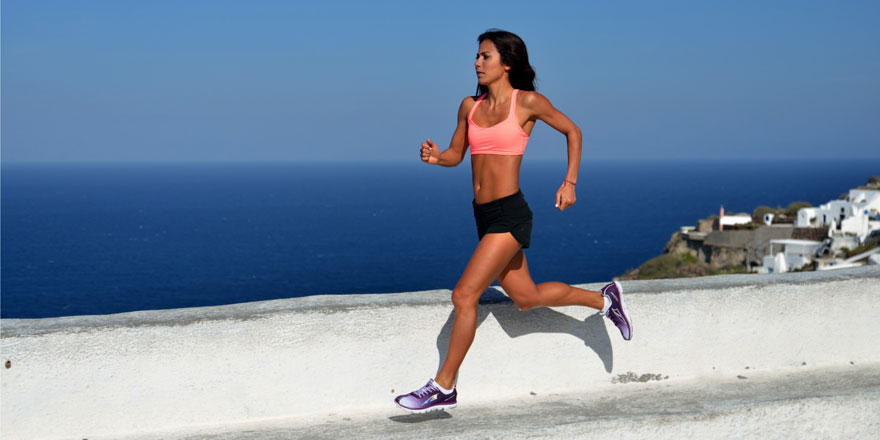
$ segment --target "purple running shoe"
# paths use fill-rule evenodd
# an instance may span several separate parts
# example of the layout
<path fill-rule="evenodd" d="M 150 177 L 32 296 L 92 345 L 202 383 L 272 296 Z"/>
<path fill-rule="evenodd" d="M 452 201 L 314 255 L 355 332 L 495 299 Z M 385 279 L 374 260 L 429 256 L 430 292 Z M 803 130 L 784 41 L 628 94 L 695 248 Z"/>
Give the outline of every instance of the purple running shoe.
<path fill-rule="evenodd" d="M 401 408 L 412 413 L 420 414 L 438 410 L 450 409 L 456 407 L 457 403 L 457 392 L 454 387 L 450 394 L 444 394 L 438 387 L 431 378 L 425 386 L 408 394 L 397 396 L 394 402 Z"/>
<path fill-rule="evenodd" d="M 632 335 L 632 323 L 622 296 L 623 290 L 621 285 L 615 281 L 604 286 L 601 290 L 602 295 L 608 298 L 611 302 L 609 309 L 604 315 L 612 321 L 617 326 L 625 340 L 630 340 Z"/>

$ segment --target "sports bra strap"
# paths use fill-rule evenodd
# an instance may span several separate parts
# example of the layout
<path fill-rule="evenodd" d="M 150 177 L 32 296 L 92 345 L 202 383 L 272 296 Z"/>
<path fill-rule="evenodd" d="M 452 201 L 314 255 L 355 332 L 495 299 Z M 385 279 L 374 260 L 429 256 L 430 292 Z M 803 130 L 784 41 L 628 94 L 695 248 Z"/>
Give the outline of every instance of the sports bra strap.
<path fill-rule="evenodd" d="M 508 116 L 509 119 L 512 115 L 515 119 L 515 108 L 518 89 L 514 89 L 512 93 L 511 100 L 510 108 Z"/>
<path fill-rule="evenodd" d="M 515 116 L 516 100 L 518 89 L 513 89 L 508 117 L 506 118 L 510 118 L 511 116 Z M 475 112 L 478 105 L 483 101 L 487 94 L 484 94 L 479 97 L 470 111 L 468 117 L 469 120 L 473 121 L 472 117 Z"/>
<path fill-rule="evenodd" d="M 487 95 L 488 94 L 483 94 L 477 99 L 470 112 L 469 113 L 468 118 L 471 122 L 476 109 L 479 104 Z"/>

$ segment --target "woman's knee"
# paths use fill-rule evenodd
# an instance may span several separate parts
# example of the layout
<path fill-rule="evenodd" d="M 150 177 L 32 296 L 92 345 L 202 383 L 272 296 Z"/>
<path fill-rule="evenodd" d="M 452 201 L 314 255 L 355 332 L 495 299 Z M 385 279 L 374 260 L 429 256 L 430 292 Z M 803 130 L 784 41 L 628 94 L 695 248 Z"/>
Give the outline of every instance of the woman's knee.
<path fill-rule="evenodd" d="M 530 280 L 521 279 L 517 282 L 509 276 L 502 285 L 509 297 L 520 310 L 529 310 L 540 306 L 540 295 L 538 289 Z"/>
<path fill-rule="evenodd" d="M 517 294 L 515 295 L 509 295 L 512 300 L 519 310 L 524 311 L 532 309 L 538 307 L 540 303 L 537 294 Z"/>
<path fill-rule="evenodd" d="M 452 301 L 455 308 L 458 311 L 470 309 L 475 309 L 478 305 L 481 292 L 476 291 L 476 289 L 456 286 L 452 293 Z"/>

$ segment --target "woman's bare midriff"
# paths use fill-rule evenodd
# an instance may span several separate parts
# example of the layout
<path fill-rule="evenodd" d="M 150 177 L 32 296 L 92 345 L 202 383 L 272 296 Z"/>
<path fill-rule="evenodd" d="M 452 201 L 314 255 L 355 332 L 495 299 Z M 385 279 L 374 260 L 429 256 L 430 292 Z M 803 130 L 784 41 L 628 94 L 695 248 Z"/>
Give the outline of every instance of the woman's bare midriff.
<path fill-rule="evenodd" d="M 504 155 L 494 155 L 478 154 L 471 155 L 472 167 L 472 175 L 475 201 L 479 204 L 485 203 L 516 193 L 519 189 L 519 173 L 523 155 L 508 156 Z"/>

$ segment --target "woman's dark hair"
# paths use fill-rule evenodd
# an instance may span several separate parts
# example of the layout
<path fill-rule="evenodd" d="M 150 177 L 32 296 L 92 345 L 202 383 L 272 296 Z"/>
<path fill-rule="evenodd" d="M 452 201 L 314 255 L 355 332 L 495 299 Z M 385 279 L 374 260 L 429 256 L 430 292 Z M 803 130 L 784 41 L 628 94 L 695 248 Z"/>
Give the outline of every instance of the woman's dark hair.
<path fill-rule="evenodd" d="M 536 91 L 535 80 L 536 74 L 529 62 L 526 46 L 522 39 L 517 35 L 507 31 L 496 29 L 490 29 L 478 36 L 478 44 L 488 39 L 493 42 L 500 55 L 501 63 L 510 67 L 509 73 L 509 80 L 513 88 L 530 91 Z M 488 93 L 488 87 L 483 85 L 478 84 L 476 97 Z"/>

